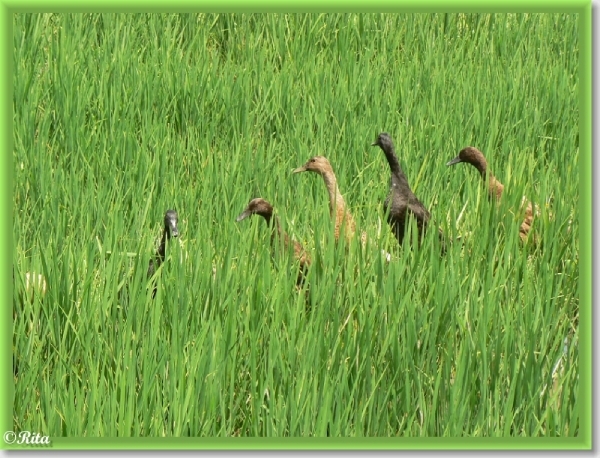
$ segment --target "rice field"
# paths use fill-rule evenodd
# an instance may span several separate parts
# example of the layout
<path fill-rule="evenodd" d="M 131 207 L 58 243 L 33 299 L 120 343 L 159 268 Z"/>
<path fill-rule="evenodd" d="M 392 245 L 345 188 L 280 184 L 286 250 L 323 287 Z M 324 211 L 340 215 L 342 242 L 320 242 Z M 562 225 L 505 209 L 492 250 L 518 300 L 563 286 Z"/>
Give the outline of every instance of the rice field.
<path fill-rule="evenodd" d="M 34 430 L 52 437 L 573 437 L 580 435 L 579 360 L 579 16 L 570 14 L 19 14 L 14 15 L 13 253 L 14 431 Z M 436 231 L 429 229 L 421 246 L 396 243 L 381 207 L 388 192 L 390 172 L 382 151 L 371 145 L 383 131 L 390 133 L 411 188 L 432 214 L 432 224 L 454 241 L 440 257 Z M 369 242 L 363 248 L 359 239 L 335 244 L 324 181 L 316 174 L 291 172 L 316 154 L 328 157 L 347 205 Z M 270 228 L 256 215 L 238 223 L 235 219 L 255 196 L 270 201 L 283 229 L 304 246 L 312 261 L 303 286 L 296 287 L 298 268 L 290 250 L 270 245 Z M 445 166 L 468 144 L 480 149 L 505 189 L 501 203 L 491 203 L 477 171 L 469 165 Z M 179 237 L 168 241 L 166 258 L 156 274 L 156 297 L 146 275 L 163 229 L 163 217 L 167 209 L 177 209 Z M 538 243 L 519 243 L 522 195 L 541 207 L 533 227 Z"/>

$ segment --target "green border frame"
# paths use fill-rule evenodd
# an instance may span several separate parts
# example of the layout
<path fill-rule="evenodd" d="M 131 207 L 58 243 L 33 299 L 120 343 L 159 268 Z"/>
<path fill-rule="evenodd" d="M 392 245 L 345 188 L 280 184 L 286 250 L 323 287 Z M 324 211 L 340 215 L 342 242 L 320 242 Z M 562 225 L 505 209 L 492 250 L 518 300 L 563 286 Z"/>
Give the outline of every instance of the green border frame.
<path fill-rule="evenodd" d="M 50 438 L 51 446 L 9 446 L 2 440 L 0 449 L 148 450 L 154 449 L 256 450 L 260 449 L 283 450 L 297 449 L 314 450 L 434 450 L 463 449 L 486 450 L 502 449 L 507 450 L 591 450 L 592 445 L 592 28 L 591 0 L 517 0 L 482 2 L 463 0 L 420 0 L 416 2 L 380 0 L 365 5 L 351 0 L 328 0 L 325 5 L 322 0 L 295 0 L 281 7 L 268 0 L 253 0 L 251 4 L 232 0 L 194 2 L 194 0 L 158 1 L 151 5 L 141 0 L 110 0 L 92 1 L 84 6 L 73 0 L 34 1 L 30 0 L 0 0 L 0 68 L 5 69 L 1 72 L 0 91 L 0 137 L 3 150 L 0 156 L 0 214 L 9 215 L 10 225 L 4 225 L 4 232 L 0 238 L 0 299 L 3 304 L 2 337 L 0 345 L 0 367 L 9 368 L 12 363 L 12 284 L 9 273 L 12 260 L 12 219 L 13 80 L 13 12 L 82 12 L 86 11 L 151 12 L 231 11 L 247 10 L 266 12 L 318 11 L 327 12 L 341 11 L 446 12 L 571 12 L 579 14 L 579 41 L 580 45 L 579 68 L 580 92 L 579 96 L 580 124 L 580 272 L 579 283 L 580 305 L 580 397 L 579 406 L 580 436 L 575 438 L 491 438 L 345 438 L 341 439 L 303 438 Z M 9 372 L 4 370 L 4 377 L 0 378 L 0 405 L 6 406 L 0 414 L 0 434 L 12 430 L 12 403 L 14 388 Z"/>

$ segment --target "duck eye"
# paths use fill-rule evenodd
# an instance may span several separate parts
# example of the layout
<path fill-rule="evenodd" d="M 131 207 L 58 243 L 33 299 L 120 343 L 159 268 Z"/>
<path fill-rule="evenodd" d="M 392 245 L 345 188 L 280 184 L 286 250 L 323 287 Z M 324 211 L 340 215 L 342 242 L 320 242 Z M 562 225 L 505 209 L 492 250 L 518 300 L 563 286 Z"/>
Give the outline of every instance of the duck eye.
<path fill-rule="evenodd" d="M 311 163 L 314 163 L 315 161 L 314 157 L 313 159 L 312 157 L 310 160 Z"/>

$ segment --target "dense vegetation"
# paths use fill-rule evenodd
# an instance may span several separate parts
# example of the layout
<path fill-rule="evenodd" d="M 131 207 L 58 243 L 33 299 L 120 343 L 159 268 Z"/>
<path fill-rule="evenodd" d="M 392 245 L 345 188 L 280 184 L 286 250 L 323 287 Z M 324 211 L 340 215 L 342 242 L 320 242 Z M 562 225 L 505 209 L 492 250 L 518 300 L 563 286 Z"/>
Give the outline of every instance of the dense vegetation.
<path fill-rule="evenodd" d="M 210 15 L 17 14 L 14 18 L 14 276 L 15 428 L 57 436 L 570 436 L 578 435 L 579 198 L 578 17 L 560 14 L 362 14 Z M 388 191 L 389 169 L 379 148 L 369 146 L 381 131 L 390 132 L 412 188 L 449 238 L 463 237 L 440 259 L 435 231 L 429 231 L 421 249 L 399 248 L 385 221 L 381 204 Z M 290 173 L 317 153 L 328 157 L 359 230 L 369 234 L 369 246 L 334 244 L 325 188 L 319 176 Z M 238 224 L 234 220 L 253 196 L 270 200 L 287 231 L 307 248 L 313 258 L 306 291 L 298 291 L 291 255 L 280 249 L 272 258 L 267 227 L 258 216 Z M 479 147 L 506 188 L 501 205 L 489 202 L 476 170 L 466 165 L 444 166 L 467 144 Z M 181 237 L 169 245 L 167 262 L 161 267 L 154 300 L 145 276 L 168 207 L 178 211 Z M 522 195 L 541 205 L 534 228 L 540 243 L 522 246 L 518 238 Z M 49 286 L 45 295 L 26 287 L 26 272 L 42 272 Z M 381 256 L 382 248 L 393 254 L 390 264 Z"/>

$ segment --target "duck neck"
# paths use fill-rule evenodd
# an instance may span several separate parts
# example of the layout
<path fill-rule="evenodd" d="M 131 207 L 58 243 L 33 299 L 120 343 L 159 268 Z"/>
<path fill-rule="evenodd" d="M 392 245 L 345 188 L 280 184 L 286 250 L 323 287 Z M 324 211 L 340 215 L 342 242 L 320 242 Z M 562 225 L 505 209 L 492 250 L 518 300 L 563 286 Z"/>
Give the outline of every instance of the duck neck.
<path fill-rule="evenodd" d="M 270 227 L 272 226 L 273 220 L 277 220 L 276 219 L 275 217 L 274 219 L 272 213 L 260 213 L 260 214 L 264 219 L 267 225 Z"/>
<path fill-rule="evenodd" d="M 345 208 L 345 203 L 337 185 L 337 180 L 335 174 L 332 172 L 323 172 L 322 175 L 325 184 L 328 191 L 329 197 L 329 201 L 330 211 L 332 214 L 339 208 Z"/>
<path fill-rule="evenodd" d="M 500 199 L 503 192 L 503 184 L 498 180 L 490 172 L 487 176 L 488 193 L 491 198 Z M 485 183 L 486 180 L 486 176 L 482 175 Z"/>
<path fill-rule="evenodd" d="M 475 161 L 477 162 L 472 162 L 472 165 L 477 169 L 481 176 L 483 180 L 485 180 L 487 175 L 487 165 L 485 162 L 479 161 Z M 492 176 L 491 173 L 490 176 Z"/>
<path fill-rule="evenodd" d="M 386 146 L 382 148 L 383 150 L 389 165 L 392 176 L 396 178 L 399 183 L 400 184 L 408 186 L 408 182 L 406 177 L 403 171 L 400 166 L 398 159 L 392 146 Z"/>
<path fill-rule="evenodd" d="M 288 239 L 287 233 L 282 229 L 279 217 L 275 216 L 271 218 L 270 217 L 270 221 L 269 225 L 271 229 L 271 243 L 274 244 L 280 243 L 282 240 L 285 244 Z"/>
<path fill-rule="evenodd" d="M 166 249 L 166 245 L 167 241 L 170 237 L 170 233 L 169 229 L 166 225 L 165 227 L 162 236 L 160 245 L 159 246 L 157 252 L 157 256 L 162 260 L 160 261 L 164 260 Z"/>
<path fill-rule="evenodd" d="M 483 182 L 487 184 L 488 188 L 488 193 L 491 199 L 492 198 L 500 199 L 503 191 L 503 185 L 492 173 L 487 170 L 487 164 L 484 162 L 479 161 L 479 162 L 473 164 L 480 174 Z"/>

